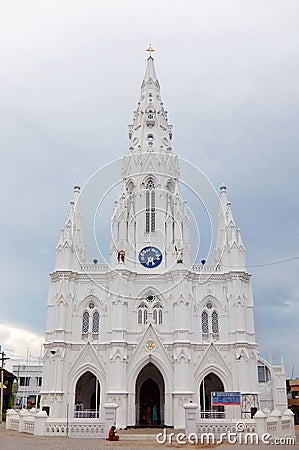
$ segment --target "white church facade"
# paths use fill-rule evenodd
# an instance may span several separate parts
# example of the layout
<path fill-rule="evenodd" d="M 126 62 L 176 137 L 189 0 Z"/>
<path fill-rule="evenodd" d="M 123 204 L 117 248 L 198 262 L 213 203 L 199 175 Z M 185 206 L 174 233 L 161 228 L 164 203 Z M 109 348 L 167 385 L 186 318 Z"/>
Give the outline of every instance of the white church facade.
<path fill-rule="evenodd" d="M 129 151 L 123 159 L 121 192 L 112 212 L 111 227 L 110 261 L 106 264 L 87 261 L 84 239 L 84 219 L 80 211 L 80 186 L 75 186 L 68 219 L 61 233 L 56 250 L 56 264 L 50 280 L 43 364 L 43 383 L 41 393 L 41 405 L 48 411 L 50 418 L 81 417 L 102 417 L 104 403 L 117 404 L 116 422 L 118 427 L 139 426 L 170 426 L 176 428 L 184 428 L 184 404 L 191 402 L 198 404 L 202 419 L 211 417 L 211 411 L 220 417 L 229 413 L 240 419 L 251 417 L 252 408 L 262 409 L 266 407 L 284 412 L 287 408 L 284 366 L 273 366 L 259 358 L 254 325 L 254 306 L 250 275 L 246 268 L 244 244 L 233 217 L 225 186 L 220 189 L 217 239 L 211 261 L 193 264 L 189 211 L 181 195 L 179 162 L 172 149 L 172 126 L 168 124 L 167 114 L 163 105 L 153 59 L 150 54 L 147 62 L 140 98 L 129 133 Z M 240 392 L 240 405 L 227 407 L 211 405 L 212 392 Z"/>

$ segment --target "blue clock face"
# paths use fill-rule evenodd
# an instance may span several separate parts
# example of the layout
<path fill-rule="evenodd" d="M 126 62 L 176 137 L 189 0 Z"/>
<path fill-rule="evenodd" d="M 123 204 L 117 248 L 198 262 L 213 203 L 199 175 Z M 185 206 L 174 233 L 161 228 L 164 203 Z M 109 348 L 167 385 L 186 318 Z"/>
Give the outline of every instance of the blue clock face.
<path fill-rule="evenodd" d="M 162 261 L 162 255 L 161 251 L 157 248 L 152 246 L 147 246 L 142 249 L 139 253 L 139 261 L 141 265 L 147 268 L 153 268 L 158 266 Z"/>

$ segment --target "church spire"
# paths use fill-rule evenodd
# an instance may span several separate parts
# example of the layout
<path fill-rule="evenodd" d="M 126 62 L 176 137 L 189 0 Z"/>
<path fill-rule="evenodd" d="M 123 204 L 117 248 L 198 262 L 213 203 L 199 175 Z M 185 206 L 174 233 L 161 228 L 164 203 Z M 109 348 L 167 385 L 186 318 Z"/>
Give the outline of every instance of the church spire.
<path fill-rule="evenodd" d="M 86 250 L 83 238 L 82 227 L 82 219 L 80 211 L 80 204 L 79 200 L 80 194 L 80 187 L 77 183 L 74 187 L 74 192 L 72 201 L 70 203 L 70 208 L 67 220 L 61 231 L 59 241 L 56 250 L 56 261 L 55 270 L 80 270 L 80 265 L 86 261 Z"/>
<path fill-rule="evenodd" d="M 134 112 L 133 124 L 129 126 L 129 133 L 130 145 L 129 149 L 131 153 L 142 153 L 146 152 L 167 153 L 171 152 L 172 126 L 168 125 L 167 112 L 164 107 L 160 94 L 160 85 L 155 71 L 154 60 L 151 54 L 154 50 L 149 46 L 150 55 L 147 60 L 145 74 L 141 86 L 141 92 L 140 99 Z"/>
<path fill-rule="evenodd" d="M 142 265 L 144 256 L 142 252 L 149 248 L 155 248 L 161 256 L 158 270 L 164 270 L 173 267 L 177 269 L 189 265 L 190 260 L 189 218 L 187 209 L 181 197 L 179 185 L 179 166 L 177 157 L 173 154 L 171 145 L 172 133 L 172 126 L 168 124 L 167 114 L 160 96 L 160 87 L 152 55 L 154 49 L 150 46 L 148 50 L 151 54 L 147 59 L 145 73 L 142 81 L 140 98 L 134 115 L 133 124 L 129 126 L 129 135 L 130 141 L 129 154 L 124 157 L 122 173 L 123 183 L 119 200 L 115 206 L 112 218 L 112 236 L 110 249 L 111 265 L 122 268 L 124 263 L 127 268 L 144 271 L 149 270 Z"/>
<path fill-rule="evenodd" d="M 156 73 L 154 64 L 154 60 L 152 56 L 151 55 L 152 52 L 155 51 L 151 46 L 146 50 L 151 53 L 147 60 L 147 64 L 144 78 L 142 83 L 142 87 L 150 80 L 152 80 L 160 89 L 160 87 Z"/>

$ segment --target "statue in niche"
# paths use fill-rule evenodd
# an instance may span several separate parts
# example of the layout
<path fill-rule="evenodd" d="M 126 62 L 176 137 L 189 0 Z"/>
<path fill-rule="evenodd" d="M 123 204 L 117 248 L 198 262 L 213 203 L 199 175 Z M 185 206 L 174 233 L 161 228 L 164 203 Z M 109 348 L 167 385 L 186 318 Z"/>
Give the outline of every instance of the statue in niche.
<path fill-rule="evenodd" d="M 124 250 L 120 250 L 119 252 L 118 250 L 118 254 L 117 258 L 119 263 L 122 262 L 120 263 L 124 263 L 125 259 L 125 252 Z"/>
<path fill-rule="evenodd" d="M 177 247 L 175 244 L 175 248 L 177 261 L 178 265 L 180 263 L 183 263 L 183 250 L 179 244 L 178 245 Z"/>

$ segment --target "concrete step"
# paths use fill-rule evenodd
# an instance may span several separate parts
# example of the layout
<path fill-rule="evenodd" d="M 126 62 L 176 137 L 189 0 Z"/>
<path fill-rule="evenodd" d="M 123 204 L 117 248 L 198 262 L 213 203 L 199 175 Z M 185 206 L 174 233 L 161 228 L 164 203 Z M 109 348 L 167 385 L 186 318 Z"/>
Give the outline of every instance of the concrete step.
<path fill-rule="evenodd" d="M 147 440 L 152 441 L 152 440 L 156 441 L 156 437 L 159 433 L 163 433 L 163 428 L 130 428 L 126 430 L 117 430 L 117 434 L 120 436 L 120 440 L 127 441 L 142 441 Z M 184 432 L 184 430 L 180 430 L 176 429 L 175 432 L 173 429 L 169 428 L 168 430 L 167 428 L 167 434 L 173 432 L 177 433 Z"/>
<path fill-rule="evenodd" d="M 156 440 L 156 435 L 154 434 L 124 434 L 116 433 L 118 434 L 121 441 L 151 441 L 155 442 Z"/>

